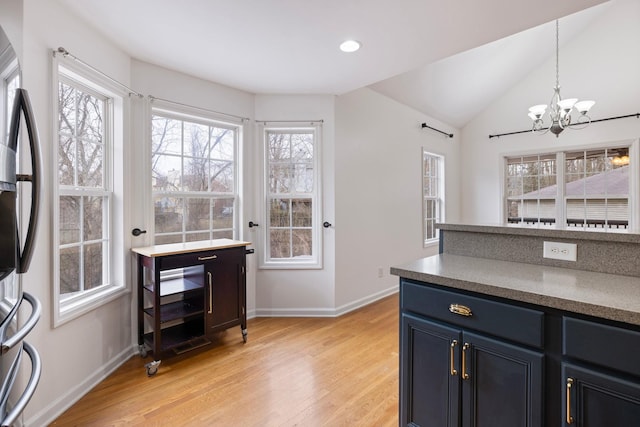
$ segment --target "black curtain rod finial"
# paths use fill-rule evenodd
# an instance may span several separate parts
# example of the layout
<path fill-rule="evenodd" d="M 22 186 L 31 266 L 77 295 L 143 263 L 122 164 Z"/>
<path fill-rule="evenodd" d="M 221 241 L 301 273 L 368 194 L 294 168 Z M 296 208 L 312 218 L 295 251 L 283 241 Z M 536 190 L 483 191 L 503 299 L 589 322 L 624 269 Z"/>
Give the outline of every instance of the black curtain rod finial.
<path fill-rule="evenodd" d="M 453 138 L 454 134 L 452 133 L 448 133 L 432 127 L 427 125 L 426 123 L 422 123 L 421 127 L 423 128 L 427 128 L 435 131 L 445 135 L 449 137 L 449 138 Z"/>

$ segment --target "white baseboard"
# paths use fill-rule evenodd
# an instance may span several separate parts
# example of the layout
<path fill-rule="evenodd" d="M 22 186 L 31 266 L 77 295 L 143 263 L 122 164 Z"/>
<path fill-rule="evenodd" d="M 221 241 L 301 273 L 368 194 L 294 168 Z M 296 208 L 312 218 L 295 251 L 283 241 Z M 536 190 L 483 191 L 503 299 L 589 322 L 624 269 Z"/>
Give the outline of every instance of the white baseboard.
<path fill-rule="evenodd" d="M 253 317 L 337 317 L 372 303 L 378 300 L 398 292 L 399 284 L 392 287 L 336 308 L 306 308 L 258 309 L 252 310 Z"/>
<path fill-rule="evenodd" d="M 27 419 L 25 417 L 24 425 L 31 426 L 43 426 L 51 424 L 59 416 L 84 396 L 99 383 L 106 378 L 134 355 L 138 353 L 138 346 L 136 345 L 126 349 L 105 364 L 98 370 L 84 381 L 68 391 L 64 394 L 51 401 L 51 403 L 40 411 Z"/>

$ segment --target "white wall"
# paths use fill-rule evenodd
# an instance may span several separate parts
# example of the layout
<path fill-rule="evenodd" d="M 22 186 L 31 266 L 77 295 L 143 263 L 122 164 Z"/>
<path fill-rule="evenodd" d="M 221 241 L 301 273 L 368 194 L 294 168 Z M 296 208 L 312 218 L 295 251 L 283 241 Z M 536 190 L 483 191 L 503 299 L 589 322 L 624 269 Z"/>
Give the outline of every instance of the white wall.
<path fill-rule="evenodd" d="M 333 315 L 335 304 L 335 234 L 333 228 L 323 229 L 323 268 L 319 270 L 258 270 L 256 274 L 256 313 L 263 316 L 270 315 Z M 334 178 L 335 128 L 334 96 L 329 95 L 308 96 L 304 95 L 292 96 L 256 95 L 255 102 L 255 118 L 259 121 L 275 121 L 322 120 L 322 140 L 321 153 L 322 169 L 323 215 L 322 222 L 327 221 L 334 224 L 335 213 L 334 198 L 335 183 Z M 260 218 L 262 214 L 259 210 L 262 202 L 256 199 L 254 218 Z M 259 232 L 254 229 L 248 235 L 249 241 L 257 241 Z M 254 176 L 254 189 L 258 190 L 261 182 L 259 176 Z M 259 153 L 258 146 L 254 146 L 255 156 Z M 260 144 L 258 135 L 254 144 Z M 255 191 L 255 196 L 259 198 L 259 191 Z M 256 158 L 256 166 L 261 161 Z"/>
<path fill-rule="evenodd" d="M 34 256 L 29 272 L 22 277 L 24 290 L 36 296 L 42 303 L 43 311 L 41 319 L 27 340 L 36 347 L 42 357 L 43 371 L 37 391 L 25 411 L 25 420 L 27 425 L 44 425 L 63 408 L 82 394 L 111 370 L 132 355 L 132 340 L 131 295 L 126 295 L 57 328 L 52 328 L 52 200 L 53 178 L 56 174 L 53 157 L 57 152 L 50 142 L 53 128 L 51 74 L 51 51 L 60 46 L 122 82 L 128 83 L 130 65 L 128 57 L 96 33 L 82 25 L 74 17 L 67 14 L 54 2 L 44 2 L 36 0 L 24 0 L 23 36 L 23 85 L 29 91 L 41 138 L 44 172 L 40 220 Z M 125 237 L 127 244 L 131 241 Z"/>
<path fill-rule="evenodd" d="M 458 165 L 460 132 L 372 90 L 364 88 L 338 97 L 336 103 L 336 151 L 335 155 L 336 193 L 336 308 L 347 308 L 379 295 L 384 295 L 397 288 L 398 278 L 388 274 L 390 266 L 437 253 L 437 246 L 423 249 L 422 225 L 422 147 L 445 157 L 445 180 L 446 220 L 458 220 L 460 201 L 460 186 Z M 424 121 L 430 126 L 455 134 L 453 138 L 420 127 Z M 383 268 L 383 278 L 377 273 Z"/>
<path fill-rule="evenodd" d="M 548 103 L 552 96 L 555 83 L 555 55 L 544 64 L 493 104 L 464 128 L 462 132 L 462 221 L 473 223 L 496 223 L 501 221 L 501 193 L 500 182 L 501 158 L 502 154 L 561 149 L 568 147 L 585 146 L 640 137 L 640 119 L 631 118 L 594 123 L 584 130 L 565 130 L 557 139 L 551 132 L 543 136 L 529 133 L 490 139 L 487 135 L 530 129 L 531 122 L 527 115 L 529 106 L 536 104 Z M 636 0 L 615 0 L 606 10 L 602 17 L 594 22 L 576 38 L 567 42 L 560 50 L 560 78 L 561 92 L 564 98 L 593 99 L 597 102 L 590 113 L 592 120 L 637 113 L 640 109 L 640 56 L 638 49 L 640 42 L 640 3 Z M 559 30 L 562 38 L 562 22 Z"/>

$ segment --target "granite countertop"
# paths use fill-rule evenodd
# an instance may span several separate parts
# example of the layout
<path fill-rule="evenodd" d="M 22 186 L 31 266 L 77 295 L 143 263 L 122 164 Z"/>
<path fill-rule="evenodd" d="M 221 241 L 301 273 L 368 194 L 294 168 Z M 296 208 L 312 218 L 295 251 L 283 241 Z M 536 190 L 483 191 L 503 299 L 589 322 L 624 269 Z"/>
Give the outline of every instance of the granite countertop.
<path fill-rule="evenodd" d="M 212 250 L 251 245 L 251 242 L 240 241 L 223 238 L 222 239 L 218 239 L 180 243 L 156 245 L 144 247 L 132 248 L 132 252 L 148 257 L 154 257 L 188 253 Z"/>
<path fill-rule="evenodd" d="M 640 278 L 555 267 L 447 254 L 442 254 L 417 260 L 400 266 L 391 267 L 391 274 L 405 278 L 479 293 L 602 318 L 636 325 L 640 325 Z"/>

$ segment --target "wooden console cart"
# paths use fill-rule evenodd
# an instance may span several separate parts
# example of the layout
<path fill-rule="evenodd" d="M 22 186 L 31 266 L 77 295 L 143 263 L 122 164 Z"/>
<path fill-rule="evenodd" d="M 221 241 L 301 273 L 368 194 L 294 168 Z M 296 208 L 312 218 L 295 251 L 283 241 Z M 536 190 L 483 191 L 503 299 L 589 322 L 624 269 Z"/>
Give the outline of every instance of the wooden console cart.
<path fill-rule="evenodd" d="M 163 355 L 178 354 L 210 343 L 213 334 L 237 325 L 241 328 L 243 342 L 247 341 L 246 312 L 246 255 L 249 242 L 226 239 L 213 240 L 151 246 L 131 249 L 137 254 L 138 266 L 138 326 L 140 353 L 144 357 L 150 350 L 156 359 Z M 152 371 L 147 368 L 149 376 L 156 372 L 157 361 Z"/>

